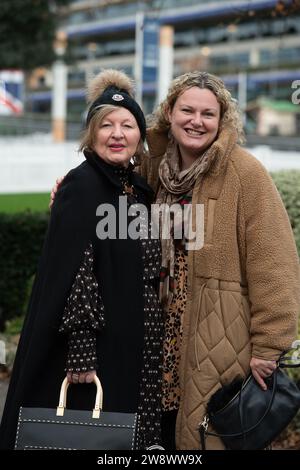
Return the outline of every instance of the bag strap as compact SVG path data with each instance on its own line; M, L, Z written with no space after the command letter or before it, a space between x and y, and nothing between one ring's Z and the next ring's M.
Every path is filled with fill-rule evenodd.
M93 377L93 381L97 387L97 391L96 395L94 408L92 414L92 418L100 418L100 411L102 410L103 402L103 391L101 383L98 377L96 375ZM65 377L62 383L60 392L59 403L57 409L56 416L64 416L64 412L66 407L67 392L69 385L68 379L69 378Z
M207 430L208 428L209 417L206 415L201 423L199 427L202 450L206 450L205 441L205 436L209 435L217 437L245 437L246 434L256 429L261 423L269 412L272 406L274 399L277 386L277 372L278 368L290 368L300 367L300 362L297 364L290 364L283 359L290 350L282 352L277 362L277 367L272 375L273 375L272 393L266 410L256 424L247 429L237 433L221 434L210 432ZM239 395L239 405L241 426L243 429L242 401L242 395L243 387L242 385ZM245 380L243 384L245 384Z

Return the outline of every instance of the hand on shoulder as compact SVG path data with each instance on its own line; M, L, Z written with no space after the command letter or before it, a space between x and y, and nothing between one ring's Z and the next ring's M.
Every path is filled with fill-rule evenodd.
M55 197L57 192L61 185L65 177L66 176L62 176L57 178L55 184L52 189L51 192L50 197L49 208L51 209L54 202Z

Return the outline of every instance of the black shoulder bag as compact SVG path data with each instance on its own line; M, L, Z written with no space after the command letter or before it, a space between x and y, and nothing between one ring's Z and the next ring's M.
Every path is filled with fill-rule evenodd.
M263 391L251 373L245 380L234 379L230 384L224 386L213 394L207 405L207 413L199 427L202 450L206 450L205 439L207 435L215 436L221 438L226 448L232 450L256 450L265 448L281 433L297 413L300 407L300 390L296 384L282 369L300 367L300 363L290 363L284 352L280 357L277 363L277 367L272 375L265 379L268 389ZM209 422L215 432L208 431Z

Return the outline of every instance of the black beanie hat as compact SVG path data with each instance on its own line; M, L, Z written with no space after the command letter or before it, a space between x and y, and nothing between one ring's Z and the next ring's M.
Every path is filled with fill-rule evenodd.
M116 86L110 85L104 91L90 106L87 116L86 121L87 127L89 123L96 110L102 105L107 104L123 107L127 109L132 113L136 120L140 131L142 140L144 141L146 136L146 123L144 115L139 105L129 93L124 89L117 88Z

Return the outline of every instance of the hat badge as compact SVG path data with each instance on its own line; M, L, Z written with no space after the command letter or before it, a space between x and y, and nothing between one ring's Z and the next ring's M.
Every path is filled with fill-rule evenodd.
M120 101L124 100L124 97L122 95L118 94L114 94L112 97L113 100L116 101Z

